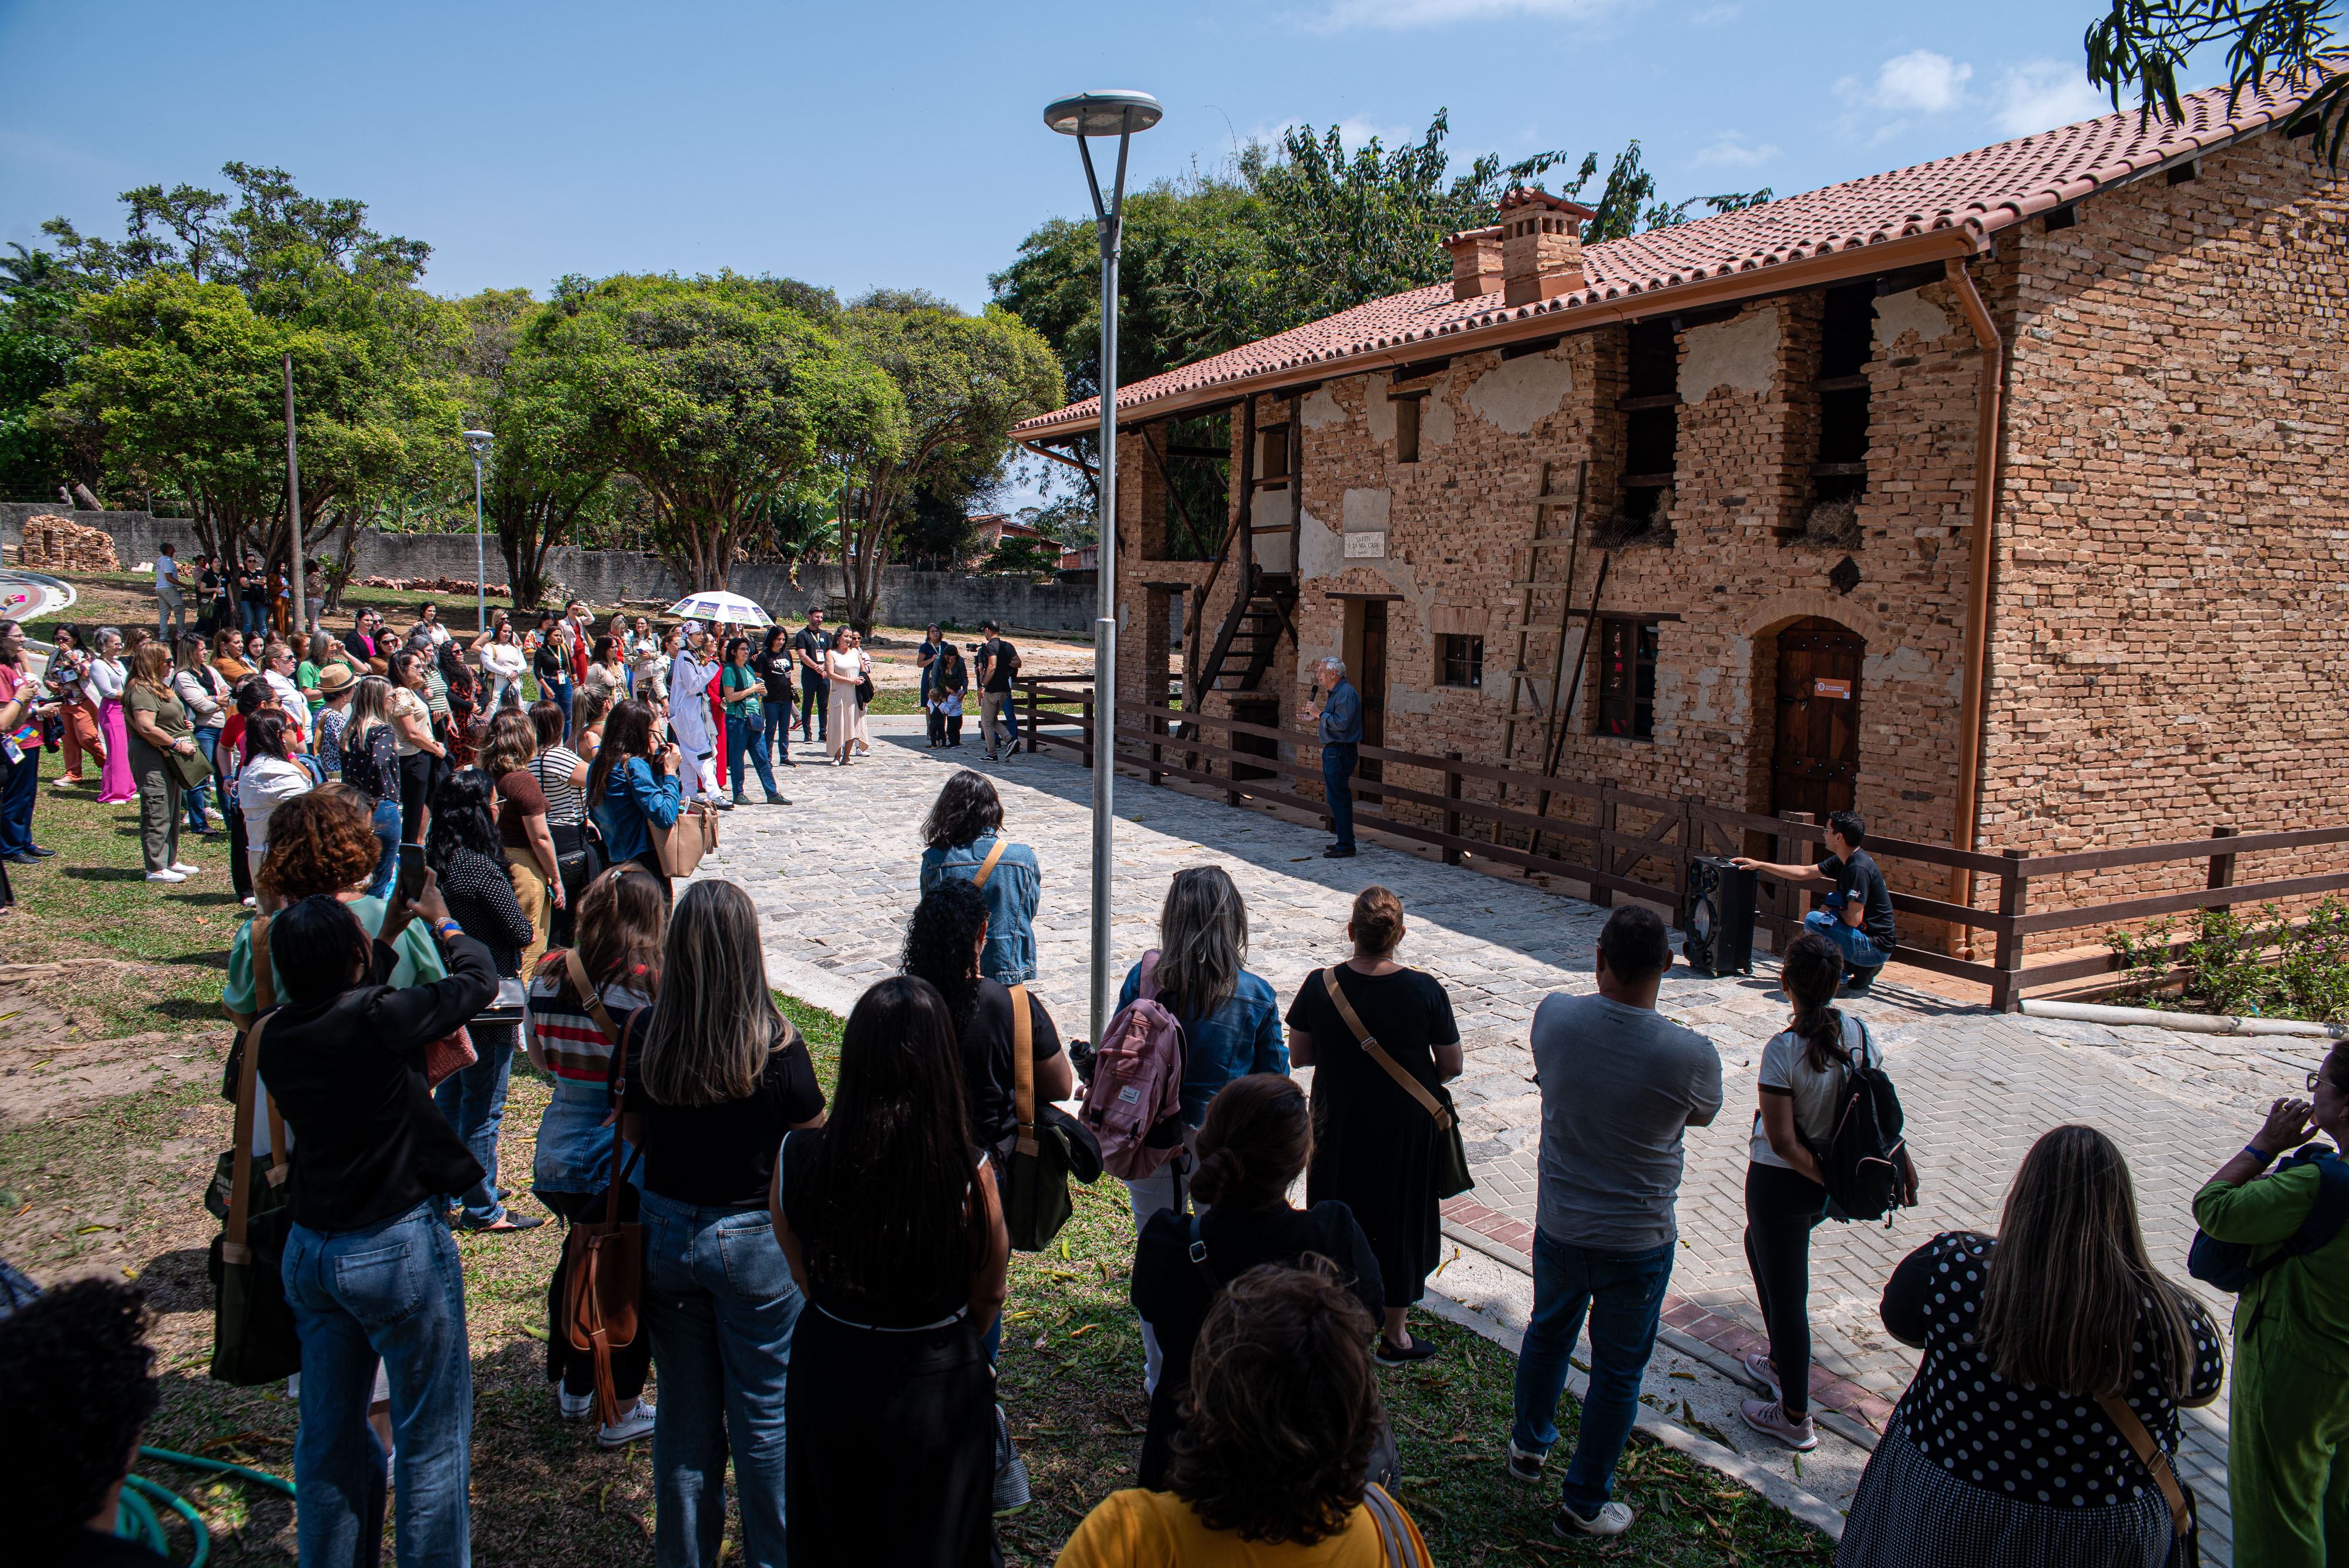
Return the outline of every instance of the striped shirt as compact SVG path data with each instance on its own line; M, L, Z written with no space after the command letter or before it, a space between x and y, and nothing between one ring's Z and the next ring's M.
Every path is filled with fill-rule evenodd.
M565 975L559 970L532 981L527 992L525 1039L541 1048L552 1071L561 1077L604 1086L609 1083L613 1044L569 988ZM601 997L616 1025L626 1031L634 1013L653 1005L651 997L616 984L605 986Z
M586 811L584 791L570 782L585 761L567 746L558 745L539 753L530 763L530 772L547 799L547 820L551 826L577 826L585 822Z

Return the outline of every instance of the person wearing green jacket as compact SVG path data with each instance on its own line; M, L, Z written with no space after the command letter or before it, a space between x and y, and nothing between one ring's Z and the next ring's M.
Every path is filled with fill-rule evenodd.
M2243 1293L2235 1313L2236 1354L2230 1409L2229 1484L2235 1561L2265 1568L2335 1568L2349 1561L2349 1226L2324 1244L2263 1274ZM2253 1261L2296 1234L2317 1199L2322 1173L2307 1162L2270 1176L2262 1174L2279 1156L2296 1149L2315 1129L2331 1137L2336 1149L2349 1148L2349 1047L2336 1047L2307 1082L2313 1099L2279 1098L2255 1137L2197 1194L2193 1208L2198 1225L2214 1240L2254 1245Z

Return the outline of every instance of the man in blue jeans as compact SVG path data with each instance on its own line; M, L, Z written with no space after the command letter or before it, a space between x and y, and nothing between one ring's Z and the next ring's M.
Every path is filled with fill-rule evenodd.
M1344 662L1335 658L1323 658L1317 663L1316 680L1321 693L1319 702L1301 706L1298 717L1304 722L1318 722L1326 798L1336 842L1323 853L1326 858L1353 857L1357 852L1352 831L1352 804L1350 781L1359 763L1359 745L1362 737L1362 706L1359 692L1346 681Z
M1826 820L1825 838L1829 856L1815 865L1780 865L1739 857L1733 863L1792 883L1827 882L1834 888L1822 900L1826 907L1806 914L1804 925L1835 943L1843 953L1847 971L1842 994L1855 997L1867 995L1878 971L1890 958L1897 941L1893 910L1886 881L1874 860L1860 848L1865 837L1865 821L1856 811L1831 812Z
M1596 995L1551 994L1537 1009L1530 1038L1543 1104L1536 1236L1532 1253L1536 1299L1516 1367L1508 1469L1513 1479L1538 1484L1548 1450L1557 1438L1554 1414L1567 1381L1570 1355L1588 1316L1591 1340L1590 1379L1582 1407L1579 1438L1566 1473L1551 1531L1561 1539L1620 1535L1634 1521L1630 1506L1610 1501L1613 1472L1634 1421L1643 1375L1653 1347L1677 1239L1675 1205L1684 1167L1684 1128L1711 1124L1723 1102L1721 1058L1708 1038L1663 1019L1654 1011L1659 986L1671 961L1668 929L1657 913L1631 905L1614 911L1598 940Z

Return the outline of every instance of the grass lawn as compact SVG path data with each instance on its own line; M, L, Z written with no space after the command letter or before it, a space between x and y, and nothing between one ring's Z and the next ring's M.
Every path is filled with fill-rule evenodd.
M35 836L60 855L40 867L11 867L20 908L0 921L0 1251L43 1281L93 1271L139 1277L157 1308L164 1402L147 1441L289 1474L295 1411L277 1388L233 1388L206 1376L212 1324L203 1252L217 1227L199 1201L216 1154L228 1144L230 1108L216 1094L227 1039L217 1024L218 981L236 921L221 842L194 844L188 857L210 869L191 884L155 889L138 880L135 809L57 797L45 784ZM1826 1538L1695 1461L1635 1437L1619 1490L1642 1515L1630 1534L1608 1543L1562 1545L1547 1533L1552 1490L1513 1487L1505 1472L1512 1358L1468 1332L1432 1318L1413 1323L1444 1354L1416 1369L1380 1374L1403 1459L1402 1496L1442 1565L1613 1561L1692 1565L1831 1562ZM485 1564L649 1563L653 1492L648 1443L605 1453L584 1428L560 1422L543 1376L544 1290L561 1244L552 1224L523 1235L461 1236L475 1388L473 1482L476 1561ZM1076 1216L1047 1253L1015 1255L1000 1374L1003 1399L1035 1484L1036 1504L1000 1527L1007 1563L1046 1565L1090 1506L1131 1480L1145 1418L1140 1334L1127 1299L1133 1230L1123 1187L1109 1179L1076 1193ZM292 1564L291 1510L283 1498L147 1464L140 1470L190 1497L214 1532L215 1562ZM504 1180L525 1189L547 1084L517 1060L501 1151ZM808 1038L827 1086L835 1075L841 1020L784 998L781 1004ZM1559 1421L1570 1442L1576 1412L1569 1399ZM185 1561L188 1533L174 1521L178 1559Z

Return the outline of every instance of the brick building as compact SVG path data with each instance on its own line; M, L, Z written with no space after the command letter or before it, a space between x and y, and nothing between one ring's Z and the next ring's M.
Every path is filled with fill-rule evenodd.
M2293 93L2246 94L2230 115L2224 89L2190 98L2178 127L2120 114L1610 244L1580 244L1581 207L1537 192L1512 193L1495 228L1453 236L1454 281L1390 297L1120 389L1120 696L1164 703L1170 684L1208 712L1263 718L1293 709L1318 656L1340 653L1370 699L1372 741L1766 814L1858 805L1878 832L1924 842L2052 851L2349 817L2349 358L2344 183L2292 130ZM1029 421L1014 434L1040 450L1098 424L1092 400ZM1202 559L1198 465L1224 474L1221 558ZM1199 628L1175 660L1185 674L1162 685L1174 625ZM1942 877L1909 867L1909 890L1943 893Z

